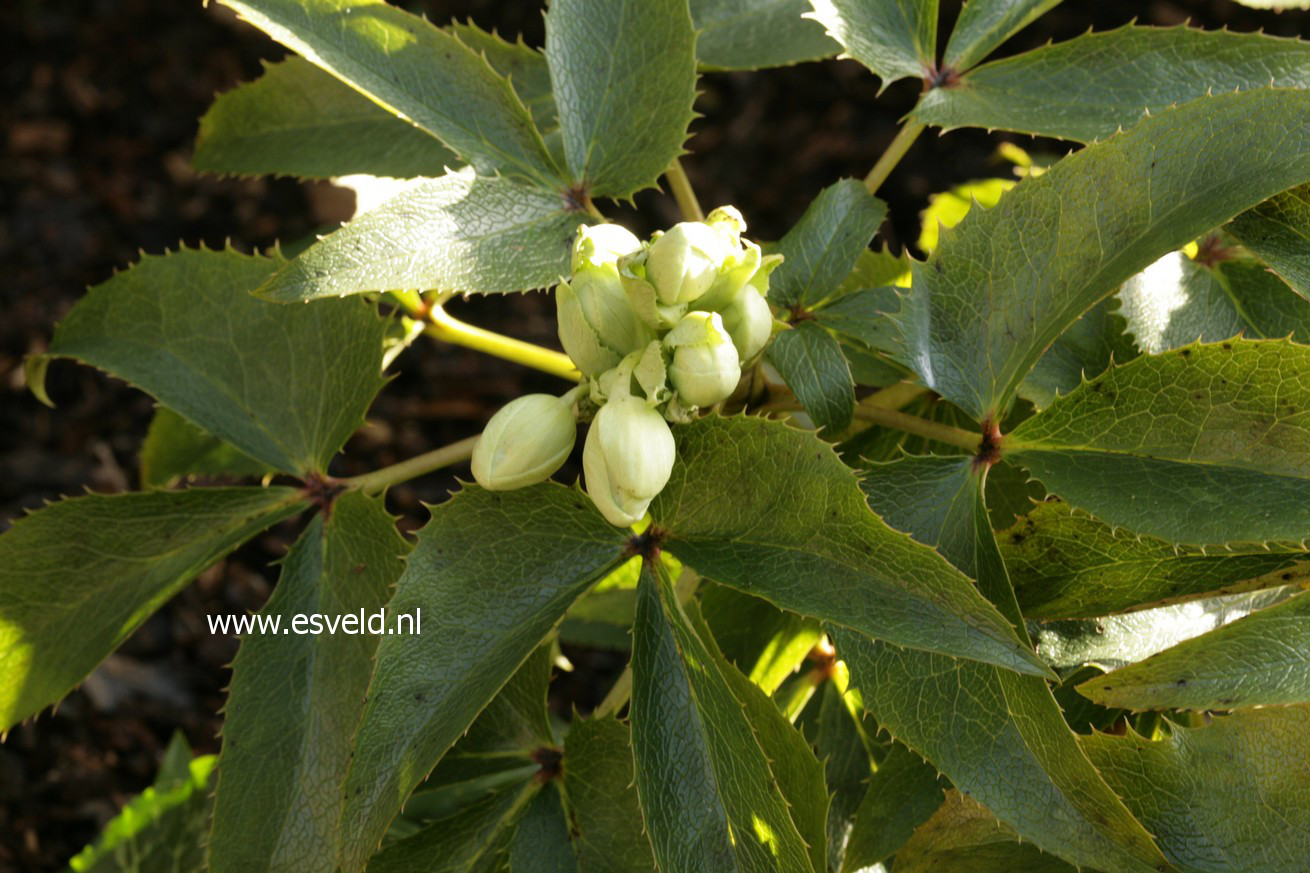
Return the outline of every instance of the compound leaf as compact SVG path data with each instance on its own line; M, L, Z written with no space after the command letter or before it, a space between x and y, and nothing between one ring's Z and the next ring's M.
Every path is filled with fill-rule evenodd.
M970 0L965 3L955 24L944 55L943 66L960 72L968 69L984 58L1014 34L1057 5L1061 0Z
M201 430L167 407L159 406L155 411L140 453L140 479L144 488L166 488L177 482L197 475L242 477L261 476L274 472L273 468L248 456L229 444Z
M881 862L899 850L919 826L942 805L945 783L931 765L899 743L894 743L869 780L867 792L854 818L841 868L844 873L854 873Z
M1023 843L1013 829L997 819L983 806L970 796L951 790L932 816L917 829L896 856L896 873L928 873L932 871L967 869L972 873L1008 873L1019 870L1029 873L1076 873L1077 868L1052 855L1044 853L1035 845Z
M574 843L580 866L583 872L606 871L613 873L653 873L655 865L651 847L645 831L636 788L630 728L616 718L602 717L583 719L575 716L565 740L564 790L578 831Z
M541 790L541 785L534 780L508 788L484 798L383 849L368 860L368 873L467 873L471 871L504 869L496 866L516 824Z

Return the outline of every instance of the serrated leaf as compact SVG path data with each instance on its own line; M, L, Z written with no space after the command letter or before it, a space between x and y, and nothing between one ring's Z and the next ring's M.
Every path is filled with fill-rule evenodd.
M1079 691L1097 703L1135 710L1156 709L1229 709L1268 705L1310 703L1310 597L1302 593L1147 658L1079 685Z
M1175 545L1164 540L1117 528L1054 499L1038 506L997 537L1023 616L1032 619L1089 618L1205 597L1254 590L1310 579L1310 554L1299 544L1231 543L1222 548L1205 549Z
M893 744L869 781L867 792L855 815L841 869L845 873L855 873L883 861L900 849L918 827L942 805L945 782L933 767L901 744Z
M343 296L368 291L399 290L434 290L473 293L509 293L550 287L568 272L570 252L576 228L587 220L586 214L568 210L559 196L504 178L487 178L460 171L416 184L311 246L261 285L257 293L266 299L285 302Z
M682 871L775 871L793 873L812 870L805 845L776 786L774 774L740 701L723 675L723 666L693 629L661 571L647 565L643 570L634 629L631 716L637 790L659 868Z
M455 815L438 821L415 834L389 846L368 859L368 873L469 873L486 869L480 865L494 859L501 842L507 839L510 830L540 790L540 784L535 781L500 792L468 806Z
M273 468L248 456L232 446L194 426L184 418L166 407L161 406L156 408L140 452L140 479L144 488L166 488L181 480L198 475L243 477L264 475L274 472Z
M877 287L853 291L815 311L813 321L842 337L856 341L868 349L887 354L894 354L899 350L900 338L894 322L887 315L900 309L901 295L896 288L889 287Z
M1008 873L1019 870L1029 873L1075 873L1076 868L1055 856L1043 853L1037 846L1021 842L1020 835L995 817L972 797L953 790L947 792L945 801L928 820L920 826L896 856L896 873L927 873L931 871L966 869L973 873Z
M0 729L5 729L62 698L165 602L202 571L259 532L307 506L299 492L290 488L226 488L110 495L89 495L61 500L19 519L0 538L0 674L9 678L0 685Z
M854 384L847 361L836 339L819 325L807 320L778 335L768 347L765 358L778 372L814 422L829 437L841 434L850 425L855 405Z
M1018 386L1048 346L1078 318L1129 276L1268 196L1310 178L1310 124L1289 123L1289 119L1310 118L1310 92L1268 89L1201 98L1145 120L1129 131L1066 157L1040 176L1025 180L989 211L972 215L949 233L928 262L914 264L912 289L896 319L906 340L901 362L917 371L926 384L977 418L1004 412ZM1047 220L1058 211L1060 222Z
M1118 300L1106 297L1066 329L1045 352L1017 389L1019 396L1032 402L1037 409L1046 408L1059 397L1075 389L1084 381L1098 376L1113 363L1124 363L1137 357L1139 352L1127 330L1127 322L1118 308Z
M822 25L805 16L812 8L807 0L774 0L762 3L751 0L693 0L689 6L697 34L696 53L702 67L721 70L754 69L784 66L831 57L841 50L840 46L827 36Z
M544 132L557 129L560 123L552 89L549 70L542 52L525 44L520 36L517 42L510 43L496 34L482 30L471 22L453 22L446 28L468 46L483 55L497 73L506 78L529 110L539 130Z
M810 204L801 218L771 251L784 255L784 260L771 275L769 291L772 302L779 306L808 308L819 304L836 290L856 266L860 254L866 250L886 214L886 204L869 193L860 181L843 179L825 188Z
M1005 193L1017 184L1013 179L992 178L979 180L963 184L942 192L930 195L928 205L921 213L921 227L918 243L919 247L926 252L930 252L937 247L941 227L950 228L959 224L969 213L974 203L986 209L994 207ZM976 3L969 3L970 8Z
M967 0L955 24L944 55L943 67L959 71L967 70L983 59L1010 37L1058 4L1061 0Z
M1080 744L1101 772L1158 839L1168 859L1183 870L1216 873L1259 873L1298 870L1310 854L1310 804L1306 800L1305 775L1310 768L1310 707L1277 707L1238 712L1196 729L1175 727L1171 736L1153 742L1131 733L1121 737L1096 734L1079 738Z
M497 74L486 60L456 36L381 0L222 0L247 21L387 109L434 135L484 174L503 172L524 176L549 189L560 188L561 176L528 112L506 78Z
M1299 541L1310 535L1310 347L1283 341L1236 341L1192 346L1157 356L1145 356L1109 370L1024 422L1006 440L1011 459L1025 466L1053 492L1110 523L1178 543L1202 544L1278 540Z
M554 785L547 784L537 794L518 821L513 838L509 845L509 870L513 873L578 873L580 867L571 844L569 823L559 792Z
M376 663L345 789L342 868L359 870L408 796L584 590L619 564L626 539L624 533L603 521L579 492L557 485L545 484L507 493L471 489L434 508L388 607L395 614L422 609L422 634L387 636L379 642Z
M405 178L443 175L446 166L458 166L463 161L427 132L387 110L300 57L266 65L263 75L219 96L201 119L192 162L198 170L217 173L290 175L306 178L326 178L360 173L378 176Z
M895 643L998 663L1010 669L1045 675L1028 649L1019 642L1010 624L979 594L968 579L927 548L895 532L870 513L854 473L816 436L764 419L707 417L675 429L679 460L665 489L651 506L655 523L667 536L666 547L688 565L709 578L763 598L778 606Z
M1162 860L1150 837L1082 755L1046 683L992 667L866 641L846 631L835 632L838 653L850 666L852 686L860 690L865 707L892 735L924 756L961 790L976 798L1028 841L1071 862L1109 871L1154 869ZM1012 610L1013 596L970 474L950 468L949 459L907 459L898 489L869 488L871 505L907 527L918 540L935 544L951 562L977 576L991 597ZM941 499L956 494L946 506L923 510L935 494ZM923 719L923 712L942 712L943 718Z
M179 736L175 736L153 785L132 799L104 828L95 843L85 848L69 862L69 869L75 873L174 873L178 871L203 869L204 847L210 815L216 757L211 755L194 758Z
M823 24L831 36L844 47L846 53L867 67L881 79L883 87L902 78L925 76L936 63L937 0L883 0L874 4L857 0L811 0L814 18Z
M182 250L162 256L149 256L90 291L58 326L48 353L55 357L70 357L105 370L141 388L193 424L275 468L287 472L321 472L355 429L383 382L380 372L385 323L363 301L332 301L310 307L280 307L251 297L249 293L283 263L279 257L247 256L235 251Z
M1277 275L1258 262L1241 259L1222 261L1214 267L1214 273L1229 295L1243 320L1245 333L1250 337L1277 339L1289 337L1299 343L1310 344L1310 300L1298 294Z
M1310 300L1310 223L1310 184L1286 191L1239 215L1225 228L1286 281L1304 298Z
M805 657L822 638L822 630L818 622L778 609L768 602L720 584L701 587L699 605L702 616L713 632L713 639L724 656L767 694L775 692L782 681L800 666Z
M1124 283L1116 296L1120 302L1119 313L1124 316L1129 331L1142 351L1153 354L1181 347L1194 342L1215 342L1230 338L1246 330L1248 326L1224 284L1213 271L1187 257L1181 252L1174 252L1164 257Z
M349 491L335 501L330 517L317 516L288 554L276 589L260 615L281 617L284 633L248 633L236 657L226 709L213 828L209 841L208 864L213 871L300 871L309 867L326 870L336 866L341 802L339 790L350 762L352 739L359 720L378 637L370 633L285 634L296 616L319 615L330 621L348 615L374 615L386 604L408 548L380 499ZM396 612L387 612L388 623L396 621Z
M564 788L578 832L574 837L581 873L653 873L655 865L640 808L636 789L630 728L624 723L608 717L582 719L575 716L565 740Z
M552 646L544 643L532 653L481 712L449 754L453 757L484 755L503 756L517 751L525 756L543 746L554 746L555 740L547 711L547 696L553 663ZM443 764L452 763L448 758L443 758Z
M868 782L874 770L870 754L870 744L864 728L858 721L863 712L853 711L859 707L844 697L844 665L838 663L833 679L819 686L797 718L798 726L804 730L819 760L824 762L826 782L830 795L827 824L827 846L828 870L837 873L841 868L855 815L867 792ZM794 681L806 681L802 676Z
M686 1L674 0L554 0L546 15L546 56L557 102L565 152L572 181L590 194L626 200L639 190L655 185L659 177L682 152L691 118L696 82L695 34Z
M1111 137L1118 129L1136 125L1146 111L1154 114L1207 95L1267 88L1307 88L1310 84L1310 43L1260 34L1208 31L1185 27L1155 28L1129 25L1112 31L1093 33L979 66L950 86L929 91L910 114L916 121L949 129L967 126L1010 130L1086 142Z

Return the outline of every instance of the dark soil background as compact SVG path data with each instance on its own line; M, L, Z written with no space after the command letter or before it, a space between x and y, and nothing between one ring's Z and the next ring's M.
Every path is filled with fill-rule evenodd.
M215 94L260 74L260 60L280 57L283 50L223 10L191 0L6 0L0 7L0 377L0 526L60 495L126 490L137 484L137 451L153 412L150 399L90 369L57 362L48 373L53 411L37 403L24 389L22 358L45 347L54 325L85 290L148 251L229 240L243 250L298 240L350 214L353 196L325 184L203 177L189 169L196 122ZM204 615L260 608L276 578L267 563L283 554L298 530L290 522L249 544L176 597L53 714L12 730L0 746L0 871L59 870L129 798L150 783L168 737L180 729L199 753L214 753L234 640L209 635ZM912 106L919 84L903 81L876 100L877 80L852 61L704 77L686 168L706 207L730 202L742 209L756 238L773 239L785 232L820 188L841 176L862 176L894 135L899 117ZM351 440L336 472L348 474L381 466L476 432L498 405L524 392L563 389L555 379L472 353L422 342L399 359L399 374L373 406L370 426ZM1257 12L1224 0L1069 0L1004 46L1004 54L1126 23L1178 24L1188 19L1205 26L1310 37L1310 14ZM1007 137L1031 148L1061 151L1059 144L973 131L922 137L881 192L892 208L882 237L896 248L917 236L918 213L932 191L998 171L994 146ZM543 22L536 3L489 0L432 0L404 4L440 23L458 16L540 46ZM556 347L550 298L530 295L455 304L455 313L490 328ZM593 707L622 662L611 652L569 650L578 671L554 683L559 712ZM390 504L411 531L424 521L420 501L439 501L466 469L394 488ZM649 191L637 198L638 212L601 205L636 230L648 231L678 220L671 198ZM943 0L943 27L953 21L960 2Z

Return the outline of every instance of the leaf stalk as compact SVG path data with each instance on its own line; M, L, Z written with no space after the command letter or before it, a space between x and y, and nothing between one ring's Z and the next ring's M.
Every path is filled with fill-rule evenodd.
M871 194L875 194L924 129L924 124L911 123L901 129L864 179L865 188Z
M705 215L679 158L675 158L665 173L665 177L669 184L670 189L679 208L683 219L687 221L704 221Z

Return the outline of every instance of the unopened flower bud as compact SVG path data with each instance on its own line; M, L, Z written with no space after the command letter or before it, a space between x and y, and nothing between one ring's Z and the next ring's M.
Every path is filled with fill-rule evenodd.
M692 302L707 292L715 282L723 261L733 253L726 237L716 228L701 222L680 222L652 242L646 260L646 278L654 287L660 303L667 305Z
M474 448L471 461L472 472L476 481L488 490L511 490L544 481L560 468L571 452L576 438L576 424L569 404L557 397L545 394L532 394L520 397L502 407L490 420Z
M740 358L732 338L726 330L719 313L694 311L687 314L665 339L665 345L673 350L672 361L668 369L669 381L684 403L699 407L710 406L727 398L741 379Z
M654 338L653 331L639 318L629 302L620 280L616 263L620 256L641 247L636 237L622 227L607 224L580 228L573 254L573 275L571 281L559 284L556 295L559 336L566 352L583 373L592 376L611 368L625 355L644 346Z
M729 304L720 311L723 326L731 337L741 362L747 362L754 358L767 344L772 334L774 319L768 303L754 286L748 284Z
M624 527L633 525L644 516L650 503L668 482L675 459L675 444L669 427L661 415L643 400L631 395L618 394L611 397L595 416L587 435L583 456L583 464L588 494L602 515L613 524Z

